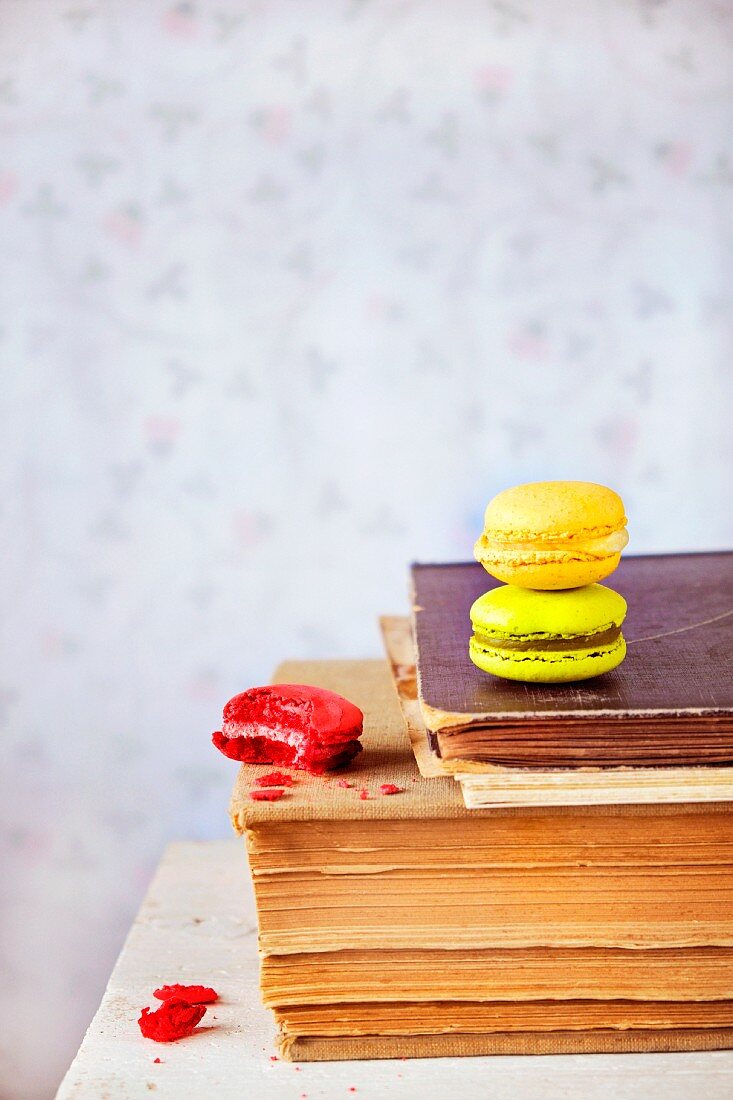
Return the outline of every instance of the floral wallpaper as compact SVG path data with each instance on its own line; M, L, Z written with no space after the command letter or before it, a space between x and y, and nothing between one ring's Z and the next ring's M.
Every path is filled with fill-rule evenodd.
M568 476L609 482L626 497L634 550L730 547L733 389L733 4L711 0L455 0L318 0L304 5L273 0L4 0L0 8L0 323L5 611L2 620L2 899L0 1096L36 1099L50 1095L78 1044L163 846L170 838L227 836L226 802L234 771L207 740L229 695L266 678L282 657L378 655L377 614L405 609L408 561L468 558L485 503L501 487L524 480ZM43 1003L43 1038L29 1030Z

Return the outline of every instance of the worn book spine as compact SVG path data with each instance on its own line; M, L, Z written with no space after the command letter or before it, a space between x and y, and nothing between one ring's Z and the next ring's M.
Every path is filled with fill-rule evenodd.
M325 1038L278 1034L278 1049L284 1059L292 1061L332 1061L360 1059L447 1057L494 1055L517 1055L682 1052L729 1049L733 1048L733 1028L654 1031L588 1031L471 1035L371 1036Z

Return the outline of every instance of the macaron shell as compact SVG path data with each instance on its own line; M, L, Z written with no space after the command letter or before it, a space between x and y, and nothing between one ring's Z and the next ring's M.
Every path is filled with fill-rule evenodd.
M518 555L514 562L508 561L499 562L480 555L478 542L476 558L490 575L503 582L523 588L550 591L576 588L592 584L608 577L617 567L620 561L620 554L616 553L603 558L589 561L577 560L569 550L562 559L556 554L556 561L530 561Z
M473 637L469 644L469 655L472 662L483 671L501 678L515 681L541 683L562 683L586 680L612 670L622 662L626 654L626 644L622 635L611 646L581 650L543 652L539 650L527 650L517 653L494 647L479 645Z
M481 596L471 605L470 618L475 631L486 634L531 642L543 638L573 638L605 631L611 627L620 627L624 620L627 608L626 602L620 594L605 586L596 584L579 589L555 593L528 590L517 586L495 587Z
M607 487L594 483L578 481L551 481L522 484L505 490L490 500L485 513L484 530L488 537L511 541L546 541L561 538L594 538L624 528L627 522L623 502L617 493Z
M334 692L311 685L295 684L276 684L251 688L235 696L226 703L223 714L222 732L231 738L240 735L244 725L255 723L304 732L324 743L347 741L360 736L363 728L363 713L353 703Z

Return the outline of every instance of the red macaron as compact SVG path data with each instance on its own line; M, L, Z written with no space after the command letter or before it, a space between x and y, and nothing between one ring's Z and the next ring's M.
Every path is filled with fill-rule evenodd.
M229 758L248 763L278 765L298 768L317 774L340 767L349 762L363 748L359 740L363 730L363 714L354 704L336 693L308 685L279 684L252 688L233 697L224 707L222 729L212 735L213 744Z

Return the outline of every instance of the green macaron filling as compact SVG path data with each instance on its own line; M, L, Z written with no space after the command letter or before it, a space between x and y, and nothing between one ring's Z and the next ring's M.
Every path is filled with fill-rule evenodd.
M543 637L498 635L485 633L478 630L473 631L476 644L488 647L514 651L530 651L534 652L584 650L610 646L621 636L621 626L613 626L602 631L589 634L576 635L571 637Z

